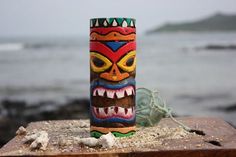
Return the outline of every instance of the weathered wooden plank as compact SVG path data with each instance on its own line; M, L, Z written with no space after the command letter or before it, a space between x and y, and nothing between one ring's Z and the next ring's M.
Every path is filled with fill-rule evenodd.
M46 151L38 150L30 150L29 145L22 142L24 135L18 135L0 149L0 155L28 155L61 156L145 156L156 156L183 157L207 156L211 157L226 156L236 156L236 130L227 123L220 119L216 118L204 118L186 117L177 119L194 129L203 131L206 135L195 135L197 134L183 132L174 122L167 118L163 119L157 126L150 128L139 128L135 136L138 136L130 139L126 139L126 146L130 141L130 145L123 147L114 147L110 149L99 148L97 147L92 149L77 144L65 143L61 142L62 138L66 139L70 142L75 137L89 137L89 128L80 128L79 125L81 121L79 120L54 121L40 122L34 122L29 124L27 128L27 132L32 132L34 129L39 130L44 130L48 132L50 138L48 147ZM142 141L145 136L147 137L146 141ZM89 123L89 121L83 120L83 122ZM151 136L153 131L153 138L150 139ZM140 142L141 139L141 144L134 144ZM158 133L158 135L154 134ZM120 140L121 144L122 140Z

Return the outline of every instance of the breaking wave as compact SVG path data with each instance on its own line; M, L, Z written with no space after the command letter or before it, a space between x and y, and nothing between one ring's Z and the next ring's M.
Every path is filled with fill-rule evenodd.
M1 43L0 46L0 51L16 51L24 49L24 44L22 43Z
M41 42L33 43L24 43L18 42L20 43L0 43L0 52L3 51L17 51L27 49L64 49L74 47L78 47L78 45L74 43L46 43L42 42L41 44Z

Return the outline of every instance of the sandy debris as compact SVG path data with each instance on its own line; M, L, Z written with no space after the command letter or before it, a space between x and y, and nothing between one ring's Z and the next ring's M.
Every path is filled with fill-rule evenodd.
M58 142L59 143L54 143L54 145L58 145L57 144L61 147L63 147L67 146L72 145L74 141L72 140L65 139L61 137L60 138Z
M166 147L166 140L184 139L186 140L194 136L199 136L192 133L187 132L181 127L177 126L173 128L157 126L151 127L138 127L136 131L138 131L134 135L129 137L115 138L113 134L110 133L102 136L98 139L90 137L89 126L89 121L83 121L74 121L70 123L67 127L63 126L63 132L61 131L60 137L57 141L54 139L55 144L59 146L62 150L69 148L71 146L91 152L92 151L97 151L105 149L118 149L127 148L131 149L142 148L161 148ZM61 127L55 129L53 125L54 130L55 134L57 129L61 129Z
M90 124L89 120L72 120L67 123L62 123L59 125L55 122L51 121L42 123L41 129L44 130L43 134L37 130L30 131L30 134L27 128L27 134L23 140L28 143L31 142L30 148L31 152L35 148L50 151L57 150L61 152L72 152L77 151L88 152L92 152L108 150L112 151L119 149L120 151L129 150L137 150L145 148L150 149L154 148L157 149L167 149L169 146L168 140L170 142L177 139L189 140L194 137L199 136L195 134L187 132L182 128L177 126L172 128L165 126L143 127L137 127L135 135L129 137L115 138L113 134L110 133L102 136L98 139L90 137ZM50 138L50 143L48 143L48 138ZM25 145L26 149L29 145Z
M29 142L33 142L30 144L30 148L33 149L37 149L46 150L46 148L48 144L49 139L48 137L48 133L45 131L39 131L34 133L28 134L23 138L23 142L25 143Z
M25 135L27 133L26 129L22 126L20 126L16 132L16 135Z
M156 127L145 127L137 128L137 131L133 136L121 138L117 138L115 143L114 148L125 148L129 147L142 148L147 147L145 148L159 147L165 145L164 140L172 140L184 138L189 137L187 136L192 134L186 131L183 128L179 127L173 128L154 126Z

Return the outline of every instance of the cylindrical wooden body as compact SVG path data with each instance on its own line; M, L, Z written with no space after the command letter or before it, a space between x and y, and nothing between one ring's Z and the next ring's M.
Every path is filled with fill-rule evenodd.
M90 98L90 117L91 123L90 132L92 137L99 137L103 134L112 133L117 137L129 136L135 133L135 87L136 53L136 35L135 20L130 18L96 18L90 20Z

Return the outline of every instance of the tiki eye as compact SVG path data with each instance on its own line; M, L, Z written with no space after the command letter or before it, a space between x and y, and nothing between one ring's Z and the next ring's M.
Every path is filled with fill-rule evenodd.
M111 61L104 56L96 52L90 52L90 63L91 67L94 72L102 72L106 70L112 65Z
M130 58L126 61L126 66L132 66L134 62L134 57Z
M100 59L96 57L95 56L92 60L92 62L93 62L95 66L100 67L104 66L105 62Z
M134 70L136 66L136 56L135 58L136 54L136 51L132 51L130 52L121 59L117 64L121 69L125 71L130 72L134 71Z

